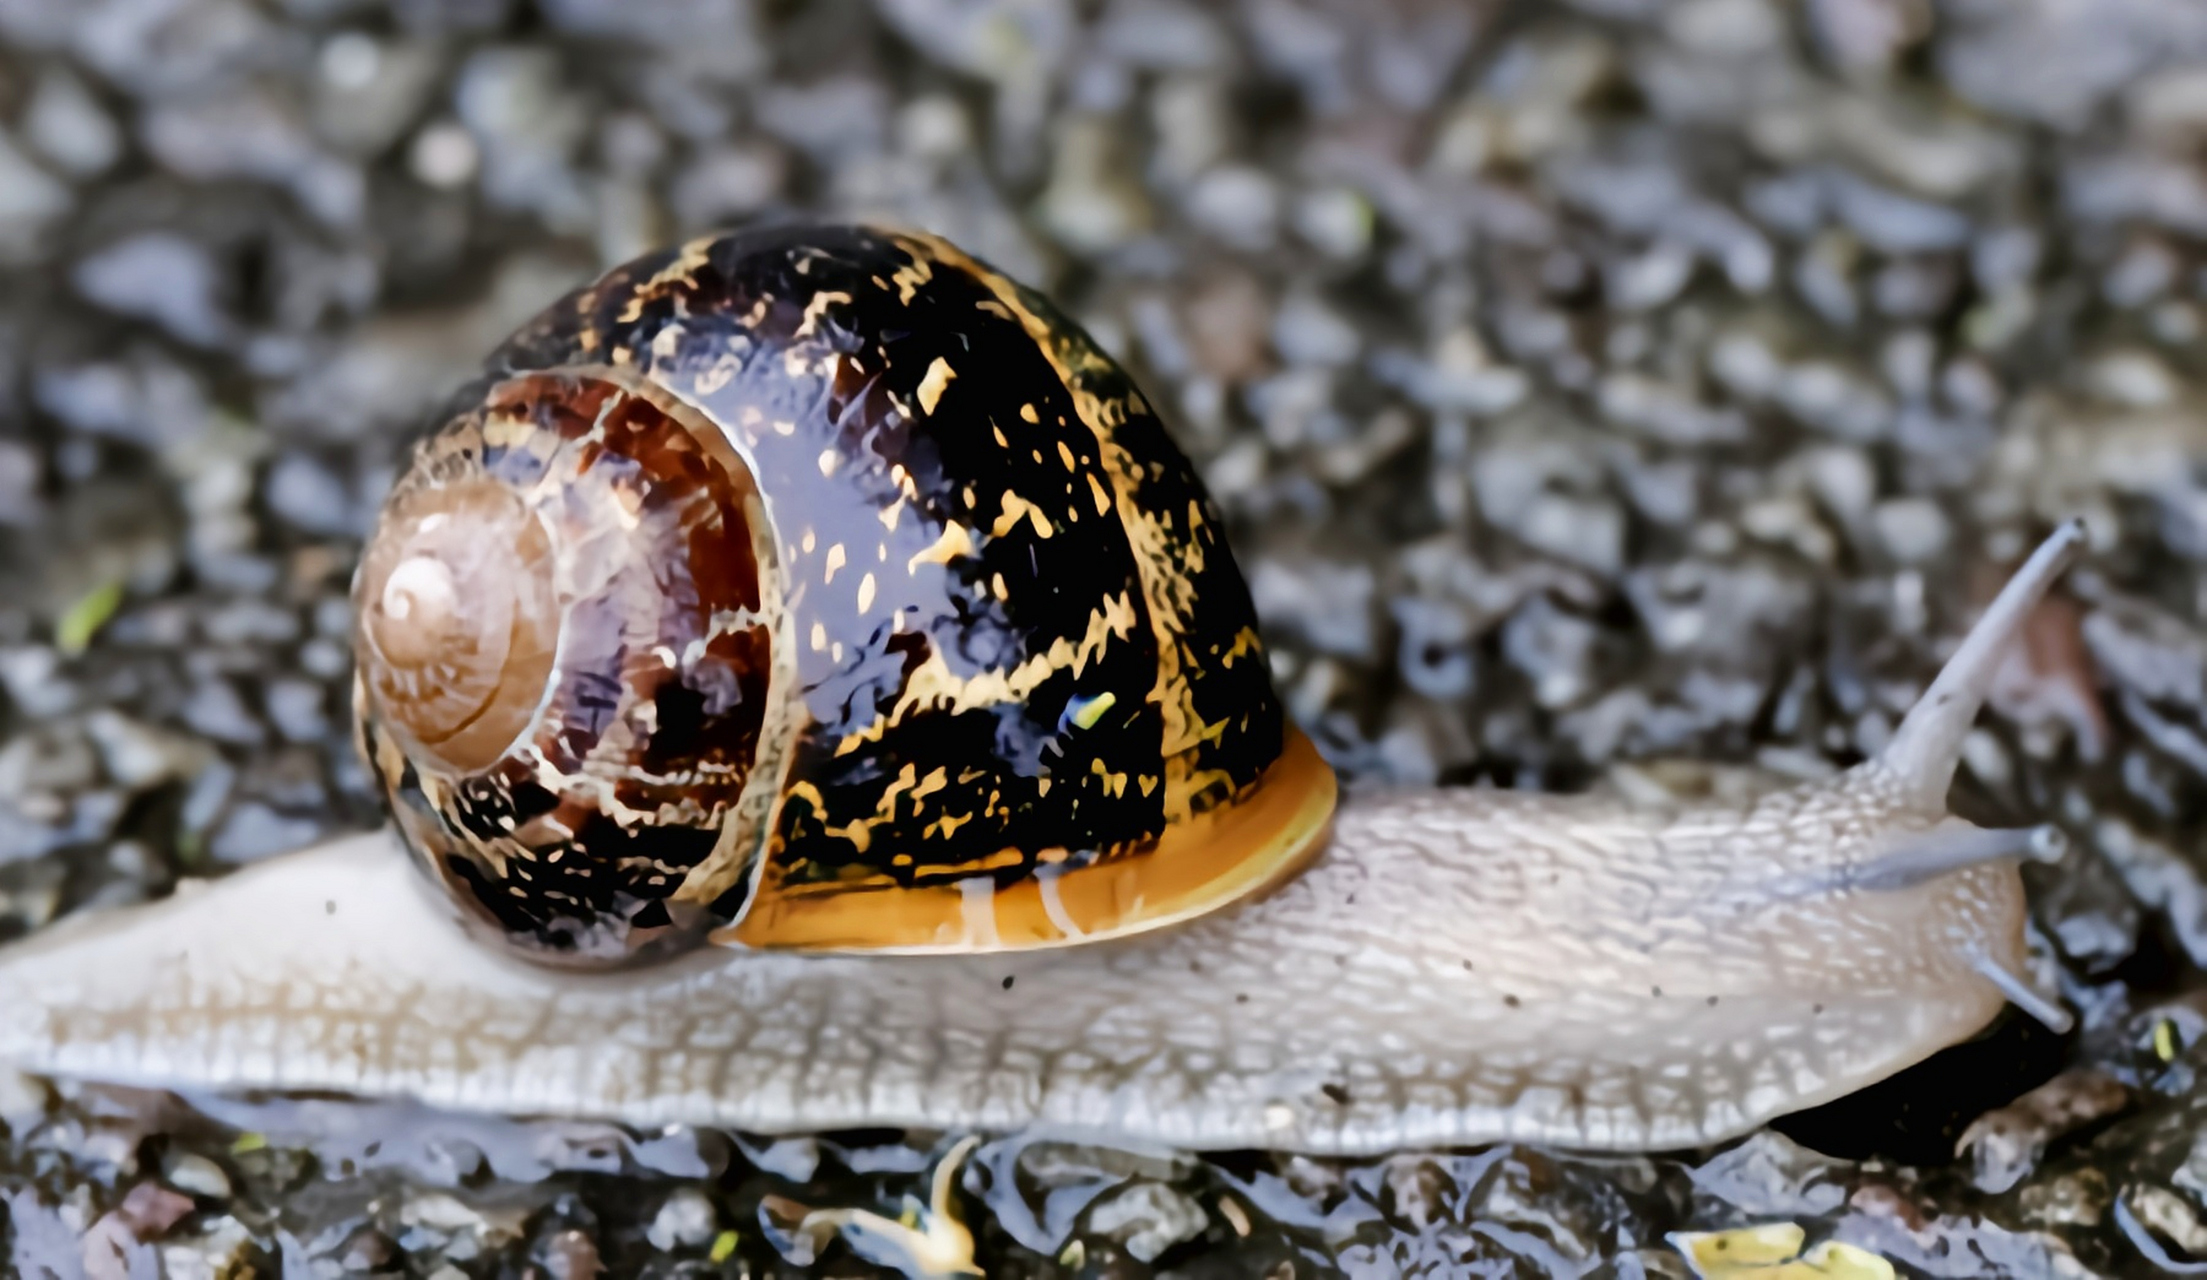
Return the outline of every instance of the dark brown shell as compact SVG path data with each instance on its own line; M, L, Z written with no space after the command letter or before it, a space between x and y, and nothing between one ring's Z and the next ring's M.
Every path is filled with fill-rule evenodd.
M1333 775L1282 717L1247 592L1198 477L1123 372L1044 301L938 239L862 229L803 227L706 239L629 264L562 300L505 345L394 494L360 577L362 743L410 842L433 872L508 938L549 955L612 959L706 934L740 945L922 950L1030 947L1105 936L1180 920L1277 880L1320 843L1334 800ZM453 519L422 520L423 509L464 508L483 540L545 550L560 625L550 646L519 627L544 586L519 550L509 575L478 569L472 536L437 550ZM440 653L405 630L426 615L469 642L456 679L393 670L393 655ZM438 608L445 576L477 582L448 596L482 604L490 619L454 623L389 585L402 562ZM460 563L466 572L420 571L407 547ZM528 685L544 648L556 649L549 690Z

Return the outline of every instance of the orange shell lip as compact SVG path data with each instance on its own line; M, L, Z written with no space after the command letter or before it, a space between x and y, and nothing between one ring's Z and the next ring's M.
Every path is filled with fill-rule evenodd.
M1169 926L1276 887L1299 870L1326 845L1339 792L1335 775L1304 734L1289 726L1280 757L1237 802L1220 806L1172 827L1153 846L1135 855L1107 858L1061 874L1036 874L998 889L983 875L949 885L857 887L844 883L779 891L770 883L763 884L743 919L711 936L717 944L756 948L903 953L964 953L1027 950L1095 941Z

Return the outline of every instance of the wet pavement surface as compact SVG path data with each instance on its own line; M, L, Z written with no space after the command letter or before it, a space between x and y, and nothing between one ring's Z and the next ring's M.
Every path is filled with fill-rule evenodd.
M1690 1275L1869 1274L2033 1276L2207 1274L2207 994L2207 445L2200 338L2207 321L2207 14L2154 0L1583 0L1576 4L1121 0L664 0L0 0L0 940L71 913L137 901L375 818L347 739L347 583L366 523L424 413L521 319L602 267L701 228L792 217L874 216L937 229L1055 297L1136 373L1226 509L1293 714L1354 778L1570 789L1623 781L1687 789L1823 773L1873 752L2006 569L2058 518L2085 515L2094 549L2038 618L1970 746L1955 806L1984 823L2058 822L2072 846L2059 865L2029 868L2040 973L2081 1015L2068 1039L2017 1018L1889 1083L1718 1151L1596 1158L1518 1146L1357 1162L1106 1150L1045 1140L883 1133L786 1140L457 1117L312 1100L190 1099L11 1080L0 1086L0 1211L13 1272L34 1276L863 1274L924 1268L948 1207L990 1276ZM1681 1235L1793 1223L1802 1238L1724 1237L1731 1263Z

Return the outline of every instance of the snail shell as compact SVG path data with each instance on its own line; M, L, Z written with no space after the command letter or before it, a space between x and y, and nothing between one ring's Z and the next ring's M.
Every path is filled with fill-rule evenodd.
M818 229L703 242L618 272L568 298L506 347L399 489L361 572L363 737L424 880L381 831L302 850L164 903L77 918L0 952L0 1059L26 1070L179 1088L337 1091L471 1108L797 1132L886 1125L1076 1130L1112 1141L1346 1153L1514 1138L1604 1149L1708 1143L1873 1082L1983 1028L2009 1001L2058 1028L2068 1015L2023 978L2025 902L2017 861L2054 852L2035 832L1979 829L1948 815L1945 794L2004 647L2084 543L2081 524L2062 525L2017 571L1877 757L1833 777L1741 802L1673 804L1460 789L1350 794L1335 817L1332 777L1278 716L1242 589L1199 488L1124 378L1038 300L934 239ZM1028 479L940 483L948 458L927 423L1003 424L997 460ZM534 964L452 926L453 902L536 960ZM941 337L978 324L999 338L972 346Z
M1247 592L1198 477L1122 372L1047 303L937 239L849 228L786 228L706 240L629 265L562 301L498 352L391 494L356 578L360 739L408 845L480 923L541 959L617 962L712 940L748 946L910 951L1019 949L1106 937L1179 921L1276 881L1315 848L1334 805L1333 775L1281 714Z

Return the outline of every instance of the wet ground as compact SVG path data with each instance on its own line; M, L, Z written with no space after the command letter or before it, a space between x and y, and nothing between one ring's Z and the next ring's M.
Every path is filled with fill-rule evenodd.
M374 818L345 734L346 582L365 522L424 409L533 309L601 267L696 228L794 216L872 214L937 228L1061 299L1150 389L1228 511L1294 713L1354 776L1571 789L1619 772L1702 786L1710 764L1813 775L1874 750L2008 564L2059 516L2087 515L2095 550L2040 619L1971 748L1956 804L1983 822L2058 821L2073 847L2060 866L2031 868L2042 975L2082 1016L2066 1041L2019 1021L1866 1095L1715 1152L1599 1159L1519 1147L1360 1162L1111 1152L1014 1139L962 1154L944 1184L990 1275L1689 1275L1684 1232L1796 1223L1824 1274L1972 1276L2207 1274L2206 1006L2207 426L2199 419L2207 279L2207 13L2154 0L1582 0L1577 5L1130 0L665 0L0 0L0 939L71 912L130 902ZM30 1276L851 1274L922 1265L891 1223L934 1224L930 1176L956 1135L866 1133L792 1142L76 1090L0 1088L0 1198L13 1270Z

